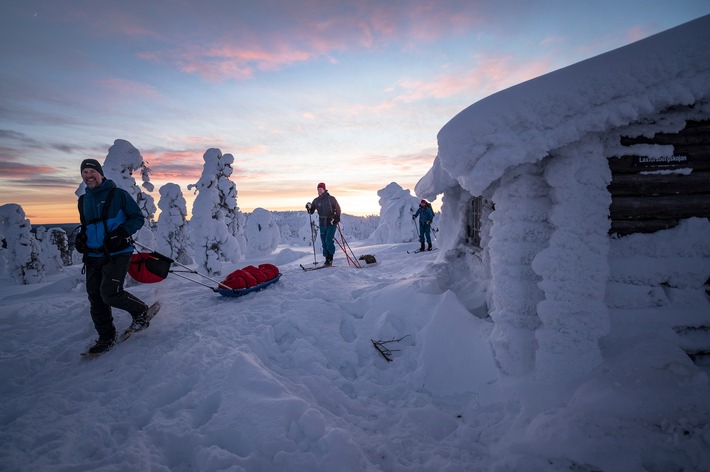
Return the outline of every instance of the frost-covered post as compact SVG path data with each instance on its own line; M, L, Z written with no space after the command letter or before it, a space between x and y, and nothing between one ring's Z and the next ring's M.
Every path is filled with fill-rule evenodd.
M413 224L412 216L416 211L419 205L419 201L416 197L412 196L409 190L405 190L398 184L393 182L378 191L380 210L380 224L369 238L375 243L399 243L416 241L418 239L417 234L417 225Z
M608 256L610 219L608 214L612 198L607 187L611 180L611 173L599 138L592 136L560 150L549 162L544 175L552 190L551 197L554 203L549 219L554 228L547 247L538 254L532 262L532 268L541 278L539 285L545 294L545 299L539 303L537 310L543 325L535 332L538 345L536 360L536 375L540 381L549 381L558 379L571 380L585 375L603 362L598 341L610 331L609 313L605 300L606 286L609 276Z
M269 211L262 208L256 208L247 219L245 235L246 237L248 254L255 256L271 254L277 247L280 242L280 230L274 219Z
M193 262L193 253L191 245L189 226L187 220L187 212L186 203L179 185L172 183L168 183L159 188L160 198L158 205L161 211L156 226L156 247L157 251L168 256L182 264L187 265Z
M23 285L43 282L45 278L45 269L41 260L39 243L32 233L30 220L26 219L24 211L19 204L10 203L0 206L0 239L4 239L7 247L5 256L7 273L19 284Z
M490 315L495 323L490 338L496 359L502 371L511 375L522 375L533 370L536 346L535 331L541 324L537 312L537 305L545 295L538 285L540 279L530 267L530 262L538 252L546 247L551 231L547 218L552 204L547 196L549 187L543 179L540 165L526 165L504 175L492 198L496 209L488 216L492 222L489 241L485 247L490 261L490 276L489 293L492 301Z
M136 180L133 176L134 173L140 172L142 182L141 186L148 192L152 192L154 188L149 176L151 169L146 164L138 149L129 142L118 138L109 149L105 161L102 166L106 178L111 179L118 187L127 191L134 199L140 208L146 220L145 225L133 236L136 240L150 247L154 247L154 238L151 227L156 211L156 207L152 196L146 193L136 184Z
M238 237L233 233L243 227L243 216L236 206L236 188L229 178L232 172L231 164L234 160L231 154L222 155L220 149L210 148L203 155L204 165L201 177L197 183L188 185L188 190L195 189L197 196L193 204L190 226L196 263L212 275L221 275L223 262L237 262L243 258L246 244L242 233Z

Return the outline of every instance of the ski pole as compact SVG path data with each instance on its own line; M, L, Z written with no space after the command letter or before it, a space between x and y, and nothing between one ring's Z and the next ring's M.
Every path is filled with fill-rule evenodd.
M340 240L336 237L335 241L344 253L346 255L346 259L349 265L352 265L357 268L362 268L356 258L354 253L345 238L339 223L337 225L337 231L339 232ZM350 253L347 253L349 249Z
M310 227L312 243L314 258L314 262L312 264L317 265L316 251L315 247L316 233L314 222L313 224L312 214L308 210L309 215Z

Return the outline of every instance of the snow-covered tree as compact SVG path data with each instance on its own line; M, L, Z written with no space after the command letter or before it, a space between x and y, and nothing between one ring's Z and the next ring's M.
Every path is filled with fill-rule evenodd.
M159 188L160 198L158 205L161 211L156 226L156 250L161 253L167 255L179 263L186 265L193 263L193 251L191 246L189 225L187 219L187 212L186 203L179 185L172 183L168 183Z
M60 228L54 228L48 231L44 226L39 226L35 232L35 236L38 241L40 249L40 257L42 265L45 267L45 273L48 275L57 273L63 270L64 265L66 265L61 251L59 245L63 245L65 253L68 257L68 243L65 232Z
M232 172L233 155L229 154L222 155L220 149L210 148L203 155L204 165L201 177L197 183L188 185L188 190L195 189L197 196L193 204L192 215L190 222L195 261L211 275L220 275L222 271L222 264L227 261L236 262L243 259L246 247L246 241L243 235L244 217L236 205L236 186L228 179Z
M66 266L72 265L72 259L68 236L65 230L58 227L48 229L48 238L54 246L58 248L63 265Z
M146 164L138 149L129 142L118 138L109 149L105 160L102 166L105 177L115 182L118 188L126 190L136 201L146 219L146 224L133 236L136 240L150 247L154 247L154 239L151 226L157 209L154 202L154 198L146 192L151 192L155 189L150 180L150 175L151 170ZM134 176L136 172L140 172L142 182L141 186L145 192L137 185ZM83 194L86 186L82 183L75 194L79 195Z
M379 226L381 219L378 215L361 216L357 216L342 214L340 225L343 232L348 241L368 240L372 234Z
M7 273L19 284L29 284L43 282L45 278L45 269L41 260L39 243L32 233L30 220L26 219L24 211L19 204L10 203L0 206L0 238L4 239L7 247L5 256Z
M378 244L385 243L389 244L394 243L411 242L418 239L416 224L412 224L412 216L419 206L419 199L411 195L410 190L405 190L398 184L393 182L378 191L380 209L380 224L372 234L370 238L373 242Z
M304 210L300 211L270 211L271 215L279 228L280 232L280 244L285 244L297 246L311 246L311 238L308 213ZM356 241L367 240L373 232L379 226L380 218L377 214L364 217L342 214L340 225L348 241Z
M270 211L260 208L256 208L247 218L245 235L247 243L247 250L249 254L253 256L270 254L276 249L280 242L280 231Z

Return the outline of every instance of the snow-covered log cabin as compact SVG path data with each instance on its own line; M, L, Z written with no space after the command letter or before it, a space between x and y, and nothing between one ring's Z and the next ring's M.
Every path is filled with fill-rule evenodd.
M415 188L417 195L431 200L443 194L439 261L463 268L471 277L465 289L452 283L451 290L472 291L471 283L486 293L486 307L468 307L473 312L489 315L494 326L490 341L501 370L514 376L533 372L542 380L582 377L603 362L603 345L608 336L647 336L655 342L673 343L695 358L710 350L710 304L707 293L710 270L710 16L706 16L654 36L501 91L466 108L442 128L438 135L438 153L432 167Z

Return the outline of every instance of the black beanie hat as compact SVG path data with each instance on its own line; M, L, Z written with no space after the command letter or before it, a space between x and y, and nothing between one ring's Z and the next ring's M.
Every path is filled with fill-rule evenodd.
M86 159L81 163L80 170L81 171L82 171L86 168L92 168L102 175L103 177L104 175L101 165L97 160L93 159Z

